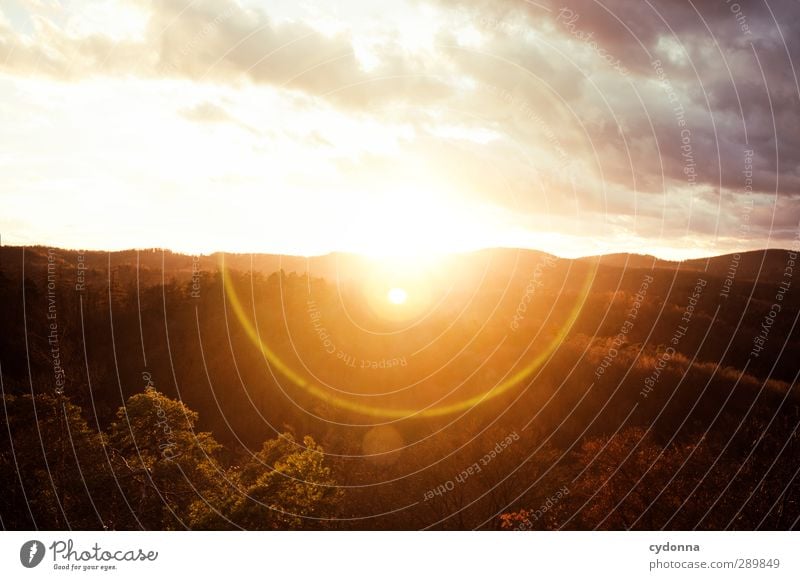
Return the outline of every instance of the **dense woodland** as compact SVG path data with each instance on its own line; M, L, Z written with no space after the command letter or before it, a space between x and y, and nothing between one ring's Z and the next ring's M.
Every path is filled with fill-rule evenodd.
M775 250L675 264L635 255L564 261L540 253L505 250L479 252L426 266L427 309L413 320L392 320L370 306L367 266L348 256L285 260L268 256L191 257L159 251L108 253L0 247L0 367L5 425L0 431L0 524L6 529L790 529L800 527L800 459L798 377L800 282L791 278L792 253Z

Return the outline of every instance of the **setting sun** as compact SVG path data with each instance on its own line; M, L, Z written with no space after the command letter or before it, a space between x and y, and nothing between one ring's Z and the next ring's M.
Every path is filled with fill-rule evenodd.
M407 299L407 293L404 289L400 288L393 288L389 290L387 296L388 300L393 304L398 305L404 304Z

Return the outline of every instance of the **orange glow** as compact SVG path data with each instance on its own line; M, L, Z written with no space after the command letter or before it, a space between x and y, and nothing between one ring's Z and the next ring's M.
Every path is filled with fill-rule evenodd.
M550 357L566 337L576 320L586 300L597 270L599 262L595 260L591 268L587 268L587 275L567 316L559 330L544 347L533 355L522 369L492 385L488 385L484 392L453 403L434 403L422 408L401 408L387 407L360 402L346 398L331 392L286 364L269 345L264 342L245 309L237 293L225 267L223 253L220 264L224 283L226 301L231 307L237 319L254 345L259 349L267 362L296 387L337 408L384 420L388 423L398 420L431 417L438 417L465 412L497 397L519 386L539 369Z

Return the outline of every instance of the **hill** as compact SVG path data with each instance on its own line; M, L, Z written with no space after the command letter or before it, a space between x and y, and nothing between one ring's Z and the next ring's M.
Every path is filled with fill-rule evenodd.
M4 397L65 397L93 430L114 432L120 406L151 388L199 413L197 427L221 442L220 458L236 470L268 440L288 432L298 441L308 434L323 446L332 476L346 492L337 500L341 527L411 529L429 526L445 529L525 525L591 528L600 523L619 530L635 520L640 529L699 527L720 530L735 515L738 528L752 529L763 520L774 529L786 529L800 512L800 493L794 476L800 452L793 434L800 416L797 384L800 299L784 274L792 256L784 249L673 263L630 254L568 260L533 251L493 249L419 262L377 260L343 254L307 258L225 254L226 274L220 270L221 255L193 257L164 251L92 252L4 247L0 249L0 366ZM573 479L576 485L551 518L532 523L523 515ZM428 494L477 462L482 474L431 499ZM31 526L26 514L2 505L4 525ZM17 426L30 421L19 398L7 400ZM606 472L624 464L630 478L601 485ZM386 290L399 284L408 296L402 305L388 302ZM13 452L4 433L0 457L13 476ZM688 497L692 506L670 521L674 508ZM2 481L18 497L18 480ZM708 511L724 490L725 504ZM612 511L622 501L630 515ZM657 467L644 457L660 457ZM397 504L415 507L392 512ZM587 501L597 509L580 511ZM591 459L598 453L611 463ZM480 467L488 453L492 464Z

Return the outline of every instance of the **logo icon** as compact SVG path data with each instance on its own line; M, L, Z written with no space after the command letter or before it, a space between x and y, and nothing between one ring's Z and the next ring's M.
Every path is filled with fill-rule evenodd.
M20 560L23 566L27 568L33 568L40 564L45 555L45 547L43 543L37 540L30 540L23 544L20 550Z

